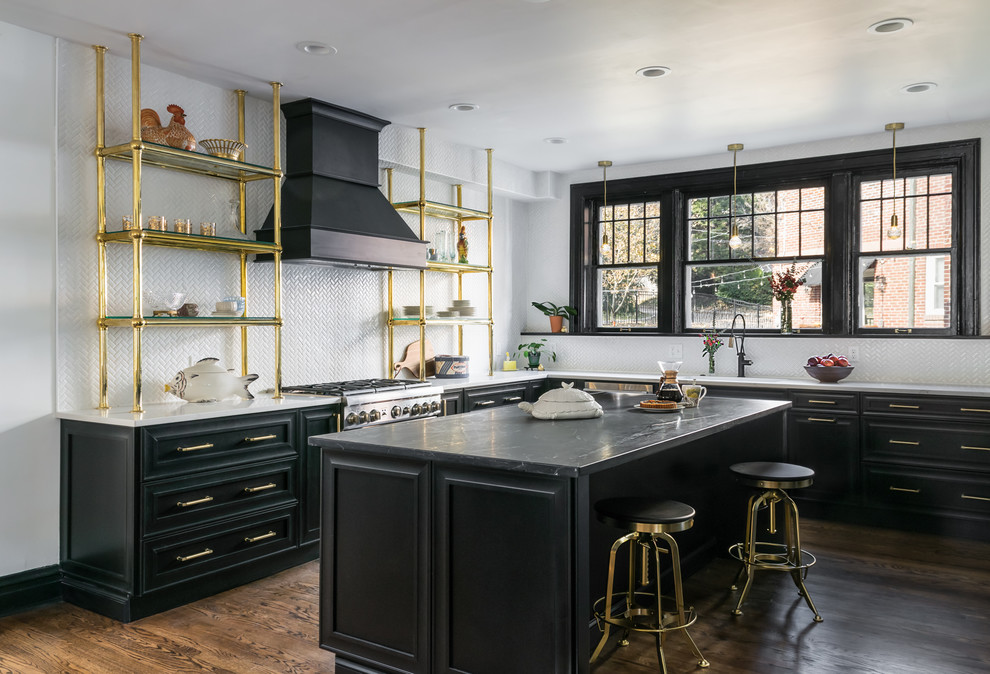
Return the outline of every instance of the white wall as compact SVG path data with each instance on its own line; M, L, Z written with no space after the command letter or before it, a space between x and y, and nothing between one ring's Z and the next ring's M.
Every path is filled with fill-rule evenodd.
M3 160L0 164L0 286L0 337L3 383L0 389L0 576L58 563L59 479L58 427L54 416L54 290L56 230L55 207L55 39L0 22L0 144Z
M863 381L885 381L915 383L949 383L990 386L990 342L986 339L901 339L796 336L747 339L745 350L754 363L747 371L752 376L781 377L805 377L801 367L811 354L848 353L851 346L860 349L853 378ZM569 294L569 185L602 180L600 168L567 174L557 200L530 206L532 217L525 235L517 236L513 269L517 287L525 288L525 296L513 298L515 312L526 311L520 323L529 331L547 331L547 319L528 304L534 300L565 301ZM557 369L658 373L657 360L682 360L671 356L671 346L679 346L683 353L683 372L689 375L707 372L707 362L701 351L700 337L693 335L668 337L621 336L613 337L571 336L548 338L548 344L558 354ZM741 165L887 148L891 147L889 134L882 133L771 148L748 148L738 156ZM981 160L981 211L985 213L990 203L990 120L913 129L907 116L908 127L897 136L899 147L960 139L981 138L984 145ZM679 160L609 168L608 180L731 166L731 154L725 152ZM981 334L990 336L990 244L990 221L981 218ZM736 362L733 352L725 346L717 355L717 375L735 376Z

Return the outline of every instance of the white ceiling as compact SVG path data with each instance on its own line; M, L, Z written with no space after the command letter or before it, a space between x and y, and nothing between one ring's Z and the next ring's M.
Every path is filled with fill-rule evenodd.
M909 128L990 117L990 3L986 0L523 0L175 0L0 0L0 20L86 44L105 44L115 54L129 55L128 32L141 32L144 63L231 88L243 88L263 98L270 96L269 80L283 81L283 101L312 97L365 112L402 125L427 127L431 135L469 146L495 148L497 159L533 170L567 171L592 168L603 158L618 165L717 153L733 142L743 142L747 149L881 132L886 122L903 121ZM913 27L886 35L866 32L871 23L896 16L914 19ZM294 48L299 41L321 41L339 50L332 56L310 56ZM633 75L637 69L655 65L671 67L670 75L652 80ZM902 94L902 86L925 81L937 82L939 88L924 94ZM481 106L474 112L454 113L447 106L464 101ZM567 137L566 144L548 145L546 137Z

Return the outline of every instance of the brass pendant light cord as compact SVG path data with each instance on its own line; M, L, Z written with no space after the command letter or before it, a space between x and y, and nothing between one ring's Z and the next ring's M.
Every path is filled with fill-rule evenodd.
M603 170L603 215L607 209L607 168L612 165L612 161L602 160L597 163ZM602 237L600 251L603 256L608 255L612 252L608 236L604 229L604 217L599 221L602 226Z

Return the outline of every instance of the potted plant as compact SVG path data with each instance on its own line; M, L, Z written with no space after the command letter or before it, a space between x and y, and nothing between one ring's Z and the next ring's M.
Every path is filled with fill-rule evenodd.
M540 367L542 349L546 347L546 339L542 338L538 341L518 345L518 350L515 356L524 355L528 358L528 367L531 369L536 369ZM556 361L556 353L550 350L549 355L553 361Z
M577 312L574 307L566 305L559 306L550 302L532 302L532 306L538 309L550 318L551 332L562 332L562 326L563 318L576 316Z

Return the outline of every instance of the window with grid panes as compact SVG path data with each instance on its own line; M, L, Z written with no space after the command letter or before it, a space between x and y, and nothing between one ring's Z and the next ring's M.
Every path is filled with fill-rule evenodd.
M819 183L786 189L744 192L733 195L695 196L687 199L686 226L689 232L688 255L684 265L685 310L684 329L728 328L736 314L743 314L748 329L780 329L780 303L773 298L770 282L772 274L784 272L793 264L798 278L804 280L792 302L794 329L820 329L822 325L822 266L824 259L826 187ZM728 243L734 226L743 244L734 250Z
M572 233L571 303L580 311L573 331L591 334L624 331L694 333L713 324L726 328L736 312L746 316L748 330L778 331L780 311L770 292L770 275L793 265L803 283L794 302L794 329L841 335L874 333L980 335L979 139L967 139L897 148L897 184L891 179L891 151L887 149L740 166L735 197L727 190L734 182L732 167L608 181L609 208L605 212L601 182L571 185ZM903 235L892 240L887 233L891 214L897 213ZM735 251L727 246L734 221L744 245ZM600 244L603 234L618 248L603 255ZM659 240L655 259L644 242ZM656 237L646 227L656 213Z
M657 328L659 299L658 286L658 265L660 261L660 248L661 206L658 200L607 205L598 208L598 241L603 242L598 247L598 262L595 276L597 280L597 323L599 327L622 328Z
M868 329L918 330L945 330L951 326L953 247L953 176L948 172L892 179L864 180L859 183L859 240L857 260L859 304L857 314L858 327ZM890 218L897 215L899 227L892 231Z

